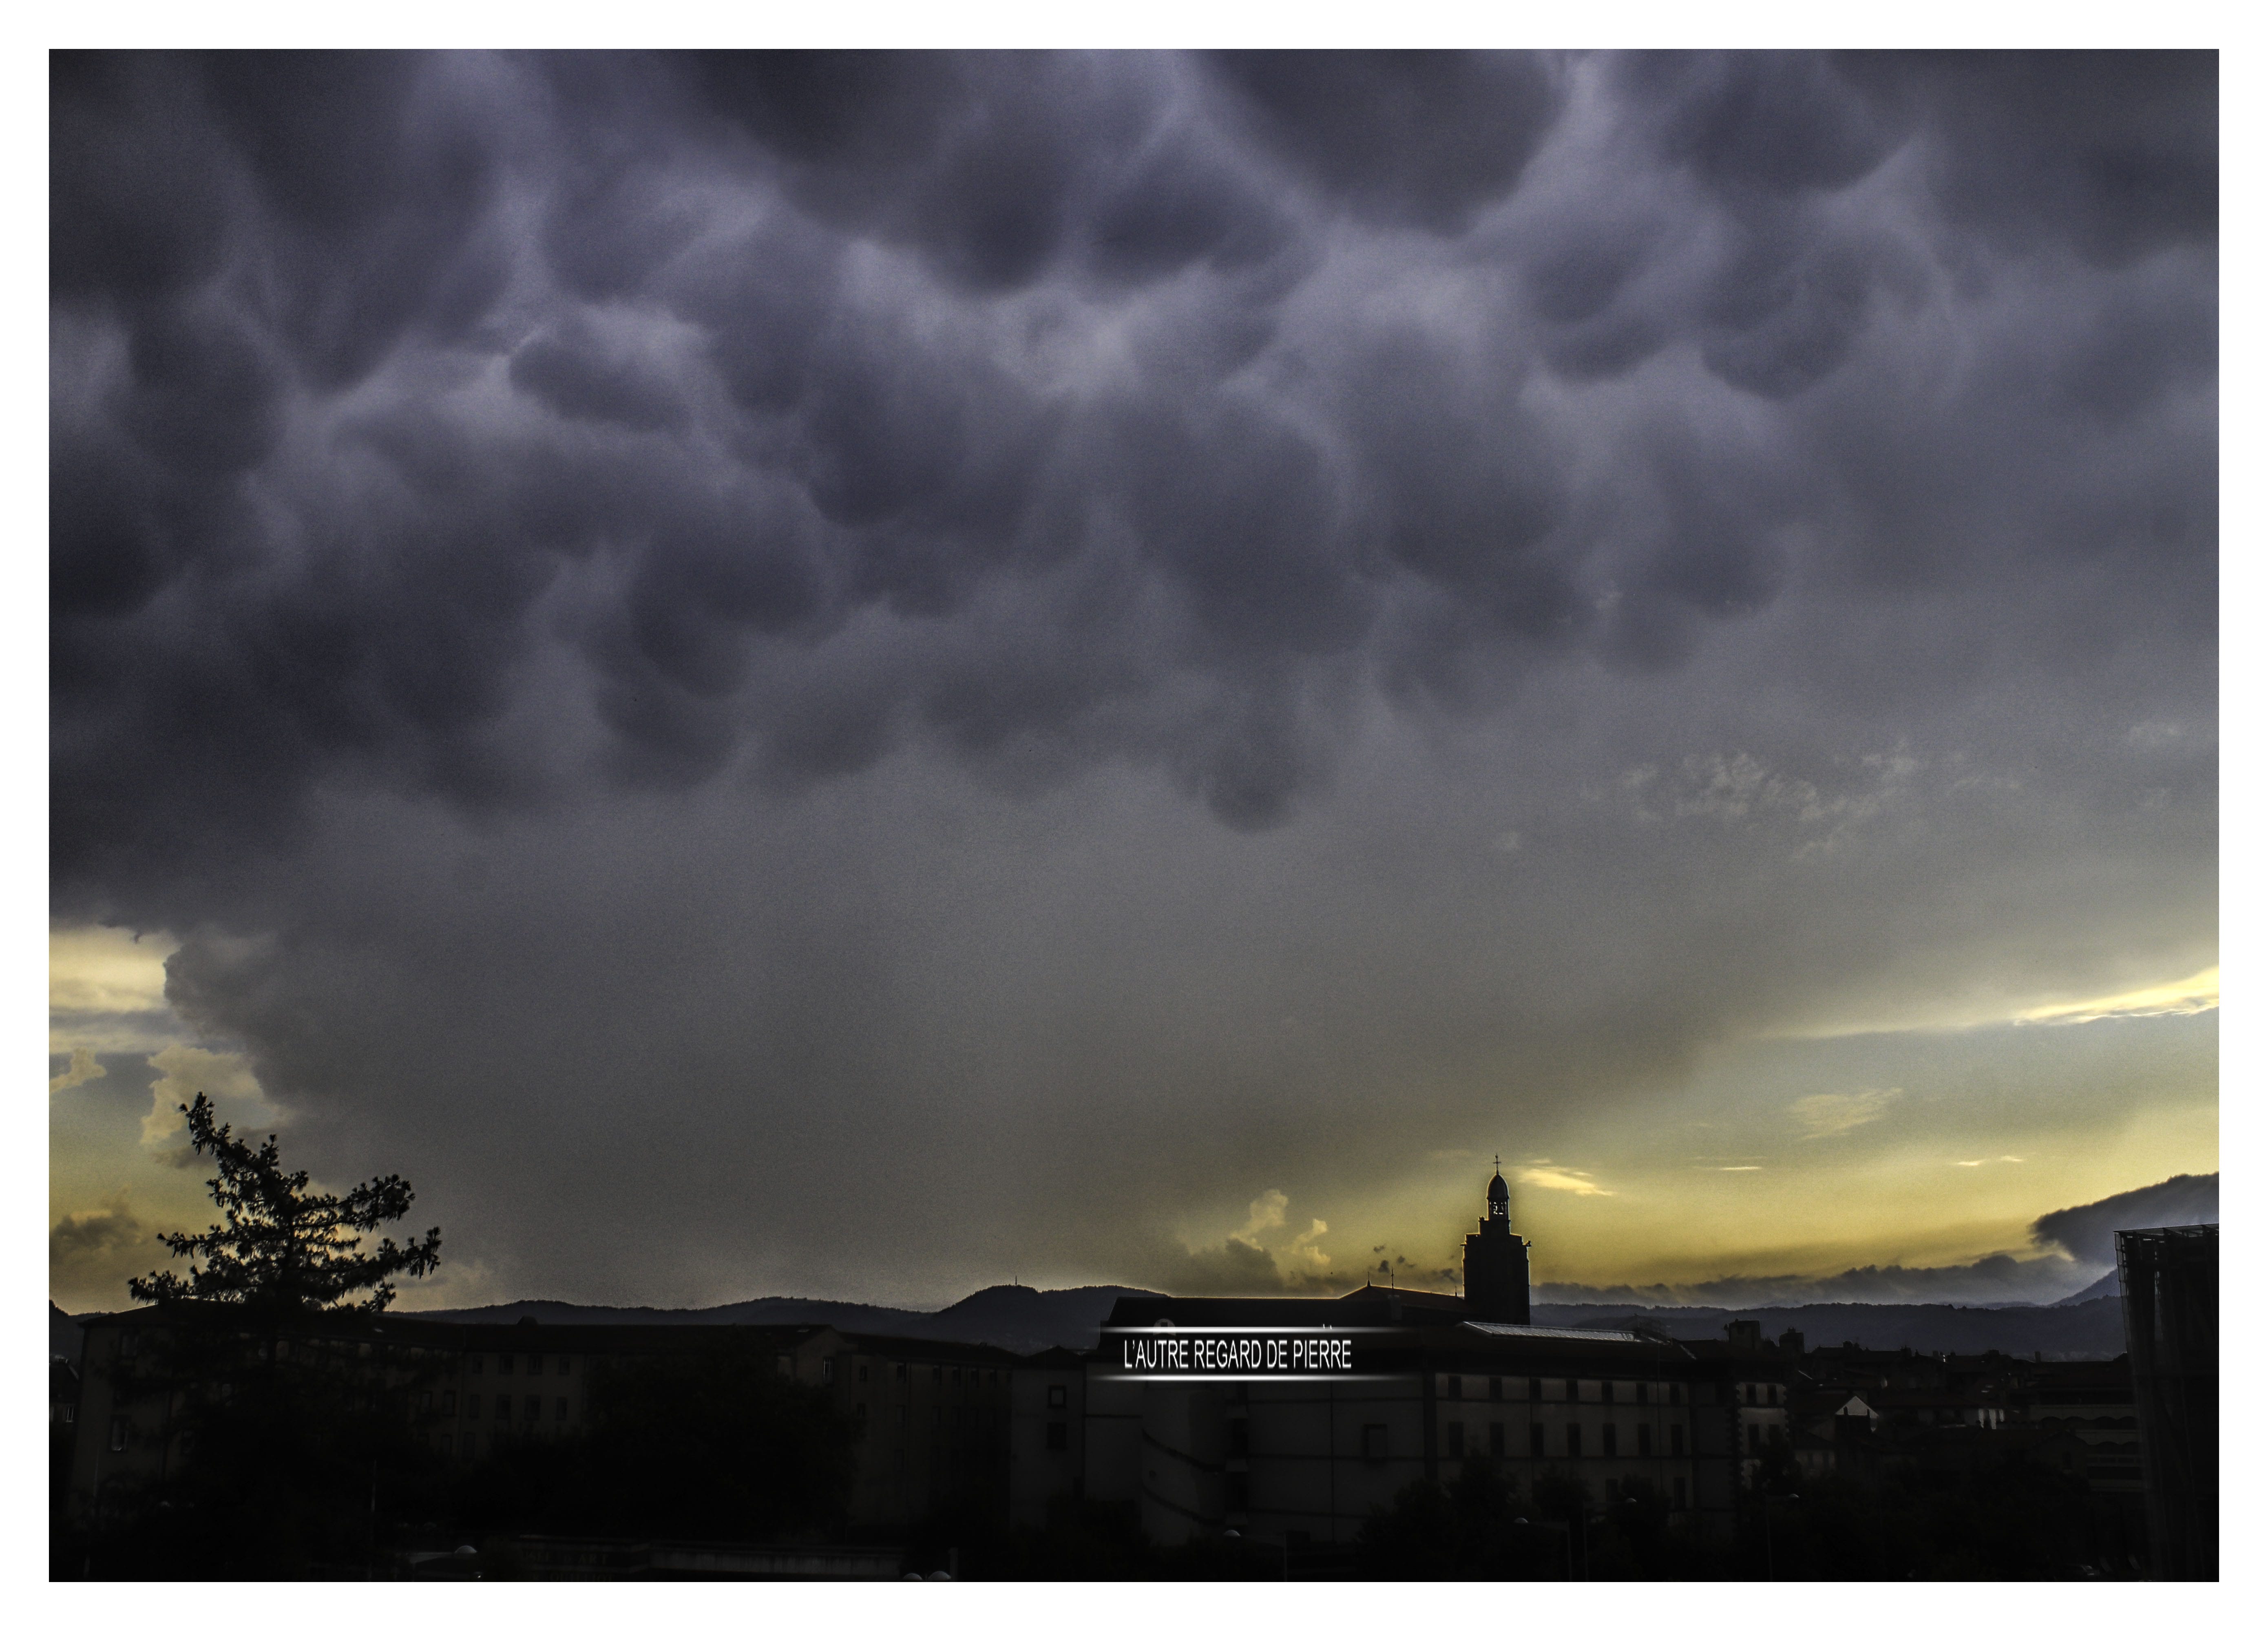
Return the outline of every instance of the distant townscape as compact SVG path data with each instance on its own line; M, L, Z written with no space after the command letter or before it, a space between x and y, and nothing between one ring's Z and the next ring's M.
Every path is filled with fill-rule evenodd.
M1463 1296L1372 1285L1336 1298L1174 1297L1125 1287L994 1287L935 1313L775 1297L695 1311L543 1304L315 1320L259 1332L229 1310L171 1306L73 1319L50 1306L59 1573L192 1572L153 1514L159 1492L195 1488L200 1416L291 1377L289 1409L353 1439L345 1480L370 1522L309 1541L306 1567L407 1576L488 1572L534 1577L948 1573L1522 1576L2212 1576L2217 1228L2204 1224L2121 1233L2127 1294L2030 1309L1830 1305L1771 1311L1530 1304L1527 1254L1500 1176L1466 1248ZM1154 1332L1309 1329L1357 1332L1363 1375L1340 1381L1130 1378L1112 1360L1111 1327ZM665 1511L624 1504L626 1454L670 1484L733 1493ZM2128 1347L2138 1275L2152 1298L2156 1346L2139 1362ZM655 1441L656 1412L701 1442Z

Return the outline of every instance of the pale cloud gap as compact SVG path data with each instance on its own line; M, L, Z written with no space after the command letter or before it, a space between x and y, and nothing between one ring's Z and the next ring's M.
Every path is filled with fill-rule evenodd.
M1892 1102L1902 1095L1903 1089L1866 1090L1852 1093L1827 1093L1810 1095L1796 1099L1787 1106L1789 1113L1806 1128L1803 1137L1808 1140L1839 1135L1885 1117Z
M1954 1161L1953 1165L1967 1168L1978 1168L1988 1164L2022 1164L2024 1157L2010 1155L2005 1155L1995 1157Z

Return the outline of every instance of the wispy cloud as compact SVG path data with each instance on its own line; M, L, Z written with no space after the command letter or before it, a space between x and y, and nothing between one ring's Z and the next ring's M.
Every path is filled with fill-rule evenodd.
M1838 1135L1885 1117L1892 1102L1903 1094L1901 1088L1810 1095L1795 1100L1788 1106L1788 1111L1806 1129L1804 1138L1813 1139Z
M2105 1019L2182 1016L2215 1010L2220 1006L2219 970L2216 964L2185 980L2081 1002L2047 1004L2017 1014L2017 1024L2071 1025Z
M1970 1160L1956 1160L1952 1164L1961 1167L1976 1168L1987 1164L2022 1164L2024 1157L2010 1155L2004 1155L1999 1157Z
M1514 1174L1516 1181L1530 1187L1558 1190L1586 1196L1608 1196L1616 1193L1598 1185L1590 1172L1550 1164L1536 1164L1520 1169Z

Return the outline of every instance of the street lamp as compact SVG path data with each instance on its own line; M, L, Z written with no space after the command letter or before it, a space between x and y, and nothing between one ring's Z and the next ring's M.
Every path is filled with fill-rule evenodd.
M1772 1549L1771 1505L1775 1502L1793 1503L1800 1500L1799 1495L1792 1493L1782 1496L1765 1495L1761 1497L1764 1511L1764 1525L1766 1557L1766 1574L1767 1583L1775 1579Z

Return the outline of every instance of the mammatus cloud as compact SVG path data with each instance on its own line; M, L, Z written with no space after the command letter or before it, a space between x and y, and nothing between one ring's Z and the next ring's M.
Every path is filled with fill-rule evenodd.
M1883 1118L1904 1090L1864 1090L1852 1093L1827 1093L1804 1096L1787 1106L1788 1113L1806 1129L1803 1137L1812 1139L1838 1135Z
M837 1285L875 1273L998 1278L1001 1240L1046 1241L1065 1271L1095 1275L1211 1201L1276 1181L1322 1213L1441 1148L1508 1146L1675 1084L1712 1042L1857 1010L1878 1024L1984 990L2003 1006L2159 983L2214 959L2218 91L2211 55L2156 56L158 55L56 55L51 77L51 831L58 917L176 935L165 1009L54 1050L240 1052L319 1169L403 1168L494 1274L640 1297ZM1283 1272L1291 1250L1232 1238L1205 1257L1226 1280Z

